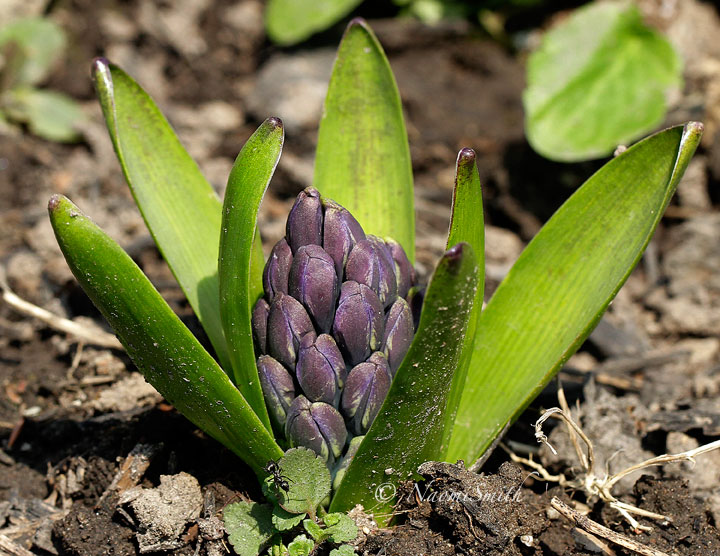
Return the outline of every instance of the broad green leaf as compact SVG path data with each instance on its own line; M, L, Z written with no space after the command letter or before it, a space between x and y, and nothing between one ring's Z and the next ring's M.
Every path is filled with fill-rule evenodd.
M402 245L411 261L414 261L414 219L412 175L409 148L400 99L396 84L383 50L373 33L364 21L356 19L349 24L339 48L328 90L320 126L315 164L314 184L324 197L331 198L345 207L356 217L366 232L383 237L391 237Z
M5 59L3 71L10 71L10 80L3 83L3 87L8 88L25 85L35 85L47 77L53 65L63 53L66 43L66 38L62 28L48 18L23 18L0 27L0 51ZM4 78L9 79L6 74Z
M297 514L291 513L278 506L273 506L272 519L273 526L279 531L286 531L292 529L302 522L306 515L307 514Z
M311 518L315 517L317 507L330 493L331 484L329 471L324 461L314 452L306 448L299 447L288 450L278 463L282 477L287 480L289 488L286 492L274 484L272 475L266 479L267 492L271 494L270 498L277 500L278 505L288 512L296 514L309 514Z
M281 457L282 451L229 378L174 313L134 262L115 242L79 211L77 207L63 196L54 196L49 203L50 219L61 249L71 270L87 294L113 328L129 355L148 381L189 420L233 451L259 474L269 460Z
M67 95L54 91L41 90L30 87L18 87L6 93L4 107L9 117L16 121L22 122L27 124L31 132L50 141L66 142L76 141L80 136L76 128L83 118L83 114L78 104Z
M222 226L218 267L219 281L220 308L225 337L231 359L234 383L270 431L271 427L256 368L251 325L251 316L253 305L263 290L261 280L251 270L254 236L260 203L278 162L283 144L283 123L277 118L268 118L248 140L237 157L229 178L223 205Z
M265 11L265 24L268 35L273 42L282 45L292 45L307 39L312 35L329 27L351 12L363 0L269 0Z
M446 249L461 242L469 243L476 255L478 263L478 284L465 338L463 350L458 367L454 375L449 398L448 408L445 414L445 428L442 446L447 449L450 439L473 351L477 321L482 308L484 293L485 271L484 222L481 185L476 163L476 154L472 149L464 148L458 154L456 164L455 185L453 195L450 226Z
M166 119L143 89L119 68L102 59L97 59L93 66L95 84L113 145L134 198L155 241L210 339L223 367L230 371L230 360L221 322L217 271L221 223L221 202L212 187L202 175L196 164L182 146Z
M271 516L272 509L269 505L252 502L239 502L227 505L223 511L223 518L229 541L236 553L240 556L258 556L261 550L267 546L275 532L272 525Z
M526 248L498 288L479 319L474 351L446 461L462 459L469 463L481 455L505 426L519 415L588 336L641 257L700 140L702 124L692 123L684 127L673 127L643 140L601 168L558 210Z
M355 539L358 533L358 528L354 521L345 513L329 513L322 518L326 526L324 533L330 542L337 543L349 542Z
M315 544L313 540L309 539L304 535L299 535L288 544L288 556L309 556L315 547Z
M579 9L545 36L541 46L528 60L527 85L523 98L526 114L525 124L528 140L536 151L550 159L565 161L574 161L600 157L611 153L618 145L627 143L653 129L662 122L666 111L666 97L670 90L681 88L682 74L681 60L667 40L643 24L639 11L630 2L598 2Z
M460 243L446 252L439 262L428 287L417 332L412 344L395 376L385 401L350 464L331 502L330 512L347 511L359 503L368 511L372 511L379 523L387 522L390 516L395 490L399 482L408 479L422 462L440 459L445 451L443 447L444 426L453 375L458 365L477 287L478 266L473 250L468 244Z

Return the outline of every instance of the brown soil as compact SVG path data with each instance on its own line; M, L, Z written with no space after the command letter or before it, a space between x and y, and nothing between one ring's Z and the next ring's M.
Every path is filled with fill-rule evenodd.
M310 183L317 121L317 97L282 95L269 68L289 76L302 55L322 84L343 26L332 29L301 48L282 50L268 44L259 25L262 7L258 0L183 3L66 0L49 3L51 16L70 33L70 51L47 84L82 100L87 116L81 144L52 144L25 133L0 137L0 265L11 288L20 296L55 313L100 327L106 326L73 279L55 243L44 207L54 192L65 193L126 248L192 330L203 337L196 320L154 246L125 186L92 92L88 71L92 57L106 54L139 80L164 110L209 179L219 191L243 142L266 116L277 115L288 121L285 152L262 209L261 231L269 246L281 236L286 209L297 191ZM263 499L251 471L233 455L197 430L146 386L125 354L82 344L0 304L0 554L138 555L142 534L158 534L155 552L174 554L223 554L222 538L213 533L213 517L236 498ZM720 327L716 315L720 304L719 195L720 142L711 101L720 77L706 69L718 58L696 37L696 58L708 61L702 74L689 64L686 90L668 117L669 124L691 118L705 120L709 134L691 166L647 255L586 345L560 373L571 405L580 402L581 423L597 444L598 457L614 466L712 441L720 435ZM370 21L388 51L406 109L415 176L418 220L418 271L426 276L444 246L456 152L465 145L477 149L487 217L488 296L536 229L601 163L562 165L542 160L524 141L522 126L523 52L510 52L463 23L427 29L409 21L383 19ZM588 536L549 508L553 494L588 511L591 519L657 550L680 554L719 554L720 465L717 453L699 456L697 468L679 464L618 486L623 501L673 517L672 524L651 523L653 534L635 534L613 509L539 481L508 462L505 453L497 450L479 476L455 465L431 464L422 468L426 483L405 485L393 528L369 534L358 550L364 554L630 554L625 549ZM147 492L177 477L190 477L187 498L198 511L176 531L155 531L114 483L125 465L142 463L133 450L148 450L137 485ZM542 408L557 405L556 389L551 385L508 433L505 440L518 453L537 448L529 426ZM553 473L566 472L577 464L559 426L549 435L561 454L556 458L543 449L536 457ZM510 28L533 30L549 16L541 10L509 23ZM451 493L518 493L515 499L452 499ZM357 13L369 16L389 15L389 8L371 2ZM720 32L715 15L702 17L703 29Z

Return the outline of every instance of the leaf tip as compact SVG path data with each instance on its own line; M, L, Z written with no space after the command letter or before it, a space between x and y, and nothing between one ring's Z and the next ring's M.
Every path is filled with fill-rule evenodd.
M66 198L59 194L53 194L48 202L48 212L52 213L58 209L62 200Z
M476 154L474 150L470 148L465 147L459 151L457 159L457 164L458 166L462 165L466 165L474 163L476 158Z
M106 79L110 79L110 64L109 60L104 57L95 57L92 62L91 71L92 77L96 80L99 78Z
M684 130L683 134L685 139L692 138L698 140L702 135L704 131L704 124L701 122L691 121L686 124Z
M367 21L364 18L360 17L354 17L348 24L347 30L348 29L349 30L354 27L359 26L364 28L367 29L368 27Z
M283 129L283 124L282 120L278 117L273 116L268 118L267 118L265 122L270 128L275 129Z

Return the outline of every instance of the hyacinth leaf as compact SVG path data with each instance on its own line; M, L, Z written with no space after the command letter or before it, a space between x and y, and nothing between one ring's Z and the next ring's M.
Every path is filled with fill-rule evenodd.
M374 514L377 521L386 523L392 512L393 493L399 482L408 479L422 462L440 459L444 452L442 445L452 378L460 360L478 281L478 266L472 247L465 243L460 243L446 252L439 262L427 290L418 330L411 346L396 374L384 403L349 466L331 502L330 512L347 511L359 503Z
M272 509L270 505L251 502L240 502L227 505L223 511L223 518L229 541L239 556L257 556L269 543L275 533L271 517Z
M79 283L113 328L129 355L148 381L189 420L233 451L260 475L268 460L281 457L282 451L227 375L180 320L125 251L66 198L55 195L49 203L50 218L58 242L68 264Z
M483 453L508 423L514 421L588 336L641 257L699 142L703 124L691 123L660 132L638 143L605 165L568 199L525 249L479 317L475 347L446 460L472 462Z
M330 493L331 487L330 473L323 459L311 450L301 447L289 449L278 463L281 476L288 482L288 491L282 489L276 484L272 475L265 480L265 490L271 500L275 501L283 509L292 514L308 514L311 518L315 517L317 508Z
M340 45L331 78L320 125L315 164L314 186L325 196L334 200L350 211L366 232L382 237L391 237L402 245L411 261L414 261L414 217L412 173L408 141L398 90L387 59L378 41L365 21L355 18L349 25Z
M218 264L220 308L225 337L231 358L233 379L243 395L270 431L271 427L256 367L251 326L251 317L253 306L262 293L262 280L255 280L251 268L254 233L261 201L280 157L284 138L282 122L276 118L268 118L248 140L237 157L229 178L223 205L219 260Z
M446 249L462 241L471 245L476 256L478 267L478 284L465 338L465 343L459 365L454 375L448 406L445 416L446 421L442 447L447 449L464 386L474 346L477 321L482 310L485 278L485 245L485 232L481 184L476 162L476 153L472 149L464 148L458 154L456 164L455 185L453 195L450 226Z
M268 35L273 42L282 45L291 45L303 41L315 33L329 27L351 12L363 0L268 0L265 15L265 24Z
M152 100L138 84L118 67L103 59L97 59L93 65L93 74L96 88L108 129L125 177L150 232L206 332L224 368L230 369L230 360L221 322L217 270L221 223L221 201L181 143L167 121ZM262 267L262 260L254 266Z

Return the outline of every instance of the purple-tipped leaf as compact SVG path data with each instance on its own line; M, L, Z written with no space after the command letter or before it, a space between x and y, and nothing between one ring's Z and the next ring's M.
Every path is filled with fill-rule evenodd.
M295 390L293 378L283 365L269 355L263 355L258 358L257 363L260 382L270 417L273 424L278 430L283 430L285 425L287 412L295 396Z
M308 187L299 194L294 205L289 213L286 225L286 239L294 255L300 247L311 244L322 245L322 238L323 218L321 198L319 192L314 187Z
M341 350L350 364L355 365L367 359L373 351L379 350L384 334L384 313L383 306L375 292L365 285L352 281L346 281L342 285L337 309L333 326L333 334Z
M278 293L287 294L290 269L293 261L293 256L287 241L283 238L275 244L266 263L263 273L263 285L266 297L271 304Z
M387 313L386 319L384 339L382 349L387 357L390 369L393 377L399 367L412 342L414 334L414 326L413 317L409 304L402 298L398 298Z
M332 258L335 264L336 273L339 279L343 280L344 269L351 251L359 241L367 238L361 226L348 210L331 200L324 200L325 211L324 216L323 247Z
M312 323L302 304L291 296L279 293L275 298L270 308L267 327L267 346L269 354L290 369L295 367L297 352L302 338L309 332L315 332Z
M368 430L384 401L391 385L390 370L386 357L380 352L375 352L368 360L353 367L349 373L343 392L341 407L343 413L347 419L348 428L352 434L358 435L363 434Z
M320 401L337 406L341 390L346 379L347 371L342 355L333 338L327 334L322 334L315 338L313 334L308 334L303 339L300 346L296 368L297 379L306 397L313 402Z
M331 327L335 310L335 306L339 292L339 281L336 274L333 259L318 245L308 245L300 247L297 251L290 271L289 288L289 293L303 304L319 332L329 332Z

